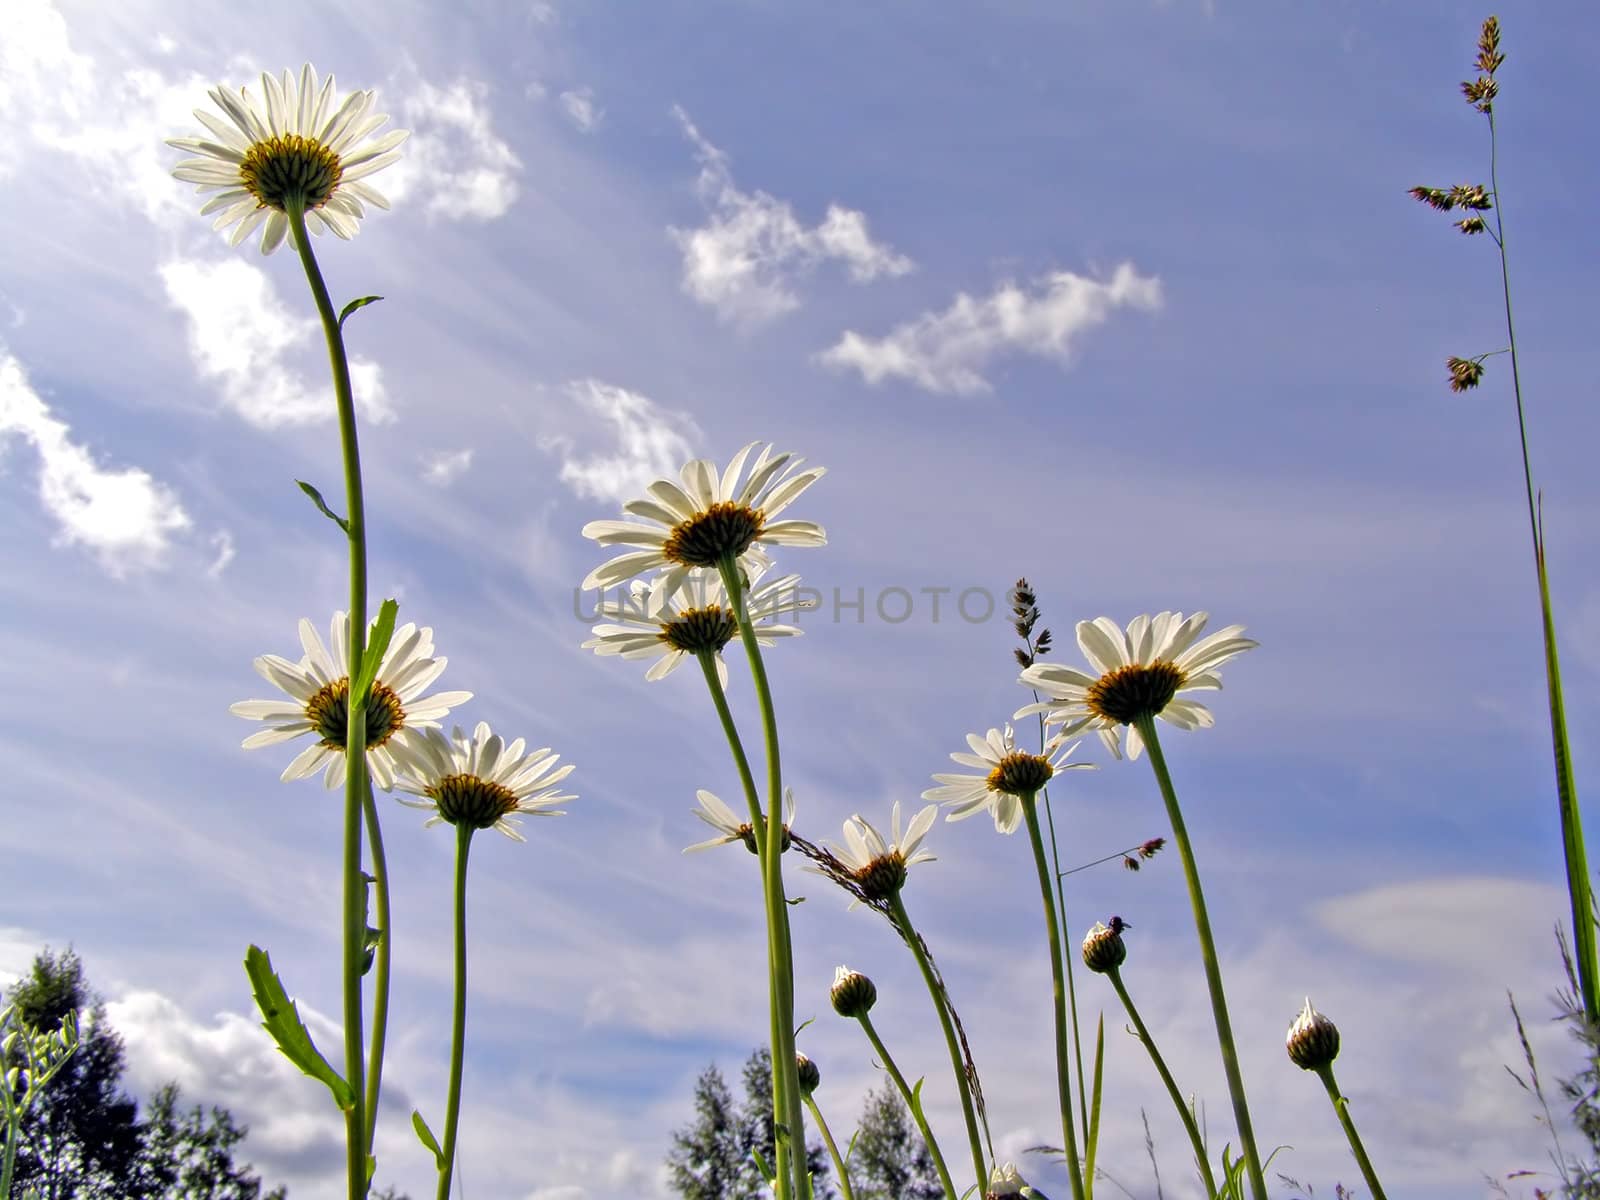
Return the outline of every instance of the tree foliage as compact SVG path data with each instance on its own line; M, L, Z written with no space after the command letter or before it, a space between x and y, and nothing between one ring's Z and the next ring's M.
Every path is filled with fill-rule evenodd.
M848 1165L856 1200L936 1200L944 1194L925 1142L911 1120L903 1099L892 1083L886 1081L880 1090L868 1093L865 1099L858 1129Z
M107 1022L103 1004L88 986L79 957L69 949L57 955L46 951L36 956L29 974L17 982L6 997L22 1019L35 1028L55 1028L69 1011L79 1013L80 1047L41 1094L23 1124L14 1187L16 1196L35 1188L42 1200L286 1200L282 1187L264 1195L259 1177L234 1163L233 1152L247 1134L226 1109L212 1107L209 1118L198 1105L184 1111L176 1084L157 1090L141 1120L138 1103L121 1089L125 1058L123 1041Z
M672 1189L686 1200L764 1200L771 1193L756 1163L756 1153L770 1168L774 1162L774 1133L770 1051L764 1048L753 1051L740 1072L745 1101L738 1106L719 1069L713 1063L697 1078L694 1095L695 1117L691 1124L675 1131L667 1161ZM808 1163L812 1171L816 1200L828 1200L833 1194L827 1185L829 1165L825 1150L816 1142L808 1146Z

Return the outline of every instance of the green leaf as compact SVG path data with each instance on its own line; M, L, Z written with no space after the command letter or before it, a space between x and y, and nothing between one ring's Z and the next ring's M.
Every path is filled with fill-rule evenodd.
M1102 1098L1104 1035L1104 1020L1102 1012L1098 1021L1093 1066L1090 1105L1084 1164L1085 1198L1092 1198Z
M775 1181L775 1173L760 1153L758 1149L752 1148L749 1155L755 1163L763 1178L769 1186L774 1185Z
M360 673L350 690L350 704L365 703L392 637L398 606L395 600L386 598L381 605L379 614L371 629L364 653Z
M382 300L383 296L371 295L352 300L344 306L338 318L338 324L341 330L347 318L361 308Z
M412 1116L413 1127L420 1141L434 1156L437 1169L443 1170L445 1166L444 1156L433 1133L419 1110L414 1109Z
M263 1024L282 1053L306 1074L323 1082L330 1090L337 1105L347 1113L355 1107L356 1099L354 1091L316 1048L310 1034L272 967L269 954L253 944L247 952L244 962L257 1005L264 1019Z
M295 480L299 487L312 501L317 508L324 516L333 521L348 535L351 530L347 521L333 512L326 503L319 490L311 484L302 480Z

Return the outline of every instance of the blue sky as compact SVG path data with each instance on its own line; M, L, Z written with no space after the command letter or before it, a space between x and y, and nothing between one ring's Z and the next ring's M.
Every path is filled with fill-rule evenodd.
M373 590L434 631L450 686L476 693L459 714L562 751L581 799L521 845L481 838L471 878L474 974L462 1174L470 1195L550 1200L663 1195L658 1166L707 1061L733 1070L765 1030L753 864L738 851L685 858L695 788L737 788L700 682L590 655L574 587L602 555L577 532L681 460L768 439L830 469L794 513L827 526L829 546L779 557L826 600L770 658L801 827L817 840L918 796L968 732L1001 723L1020 702L1002 597L1019 573L1032 578L1065 662L1077 619L1203 608L1262 642L1226 669L1215 729L1166 740L1212 900L1260 1140L1322 1195L1357 1176L1317 1085L1283 1057L1281 1036L1307 992L1344 1030L1339 1076L1392 1192L1426 1198L1486 1192L1483 1176L1548 1166L1534 1108L1501 1068L1520 1061L1504 991L1515 989L1550 1078L1576 1067L1549 1005L1564 898L1534 599L1505 358L1476 393L1449 393L1442 361L1503 345L1491 242L1464 240L1404 191L1485 177L1487 130L1457 95L1484 12L1461 4L1146 2L984 6L526 3L234 6L19 0L0 53L0 390L0 714L10 774L0 972L19 972L39 946L75 944L129 1042L132 1081L145 1090L171 1077L251 1124L250 1157L299 1198L337 1194L340 1122L255 1029L240 956L265 944L330 1044L336 1011L337 804L316 784L277 781L292 751L243 752L230 701L266 694L250 659L293 652L299 616L323 626L344 598L342 545L292 482L338 491L338 451L322 349L295 259L225 246L169 171L207 88L312 61L413 130L403 161L374 180L395 201L352 241L317 244L334 295L387 297L352 321L372 524ZM1586 119L1600 24L1582 3L1504 4L1502 171L1536 472L1542 483L1580 789L1594 762L1600 634L1589 201L1600 185ZM905 897L940 958L973 1040L1001 1150L1054 1195L1065 1182L1022 1148L1053 1136L1047 968L1025 844L976 821L936 827ZM877 1075L867 1048L825 1002L835 963L869 971L896 1057L928 1081L936 1129L958 1146L960 1117L914 968L872 918L810 880L796 921L800 1006L831 1122L847 1129ZM447 1044L450 838L390 803L385 827L397 880L397 1003L378 1177L423 1195L432 1175L406 1117L442 1108ZM1135 925L1126 977L1176 1070L1226 1140L1226 1108L1177 861L1165 854L1135 876L1112 865L1072 877L1069 925L1119 913ZM1112 1069L1103 1162L1135 1196L1154 1195L1136 1110L1148 1107L1168 1195L1187 1196L1182 1135L1108 991L1087 980L1085 1004L1106 1009ZM1054 798L1068 864L1167 832L1149 771L1083 748L1104 769L1074 774ZM963 621L949 606L967 588L997 597L993 620ZM899 587L916 599L908 620L883 620L874 602Z

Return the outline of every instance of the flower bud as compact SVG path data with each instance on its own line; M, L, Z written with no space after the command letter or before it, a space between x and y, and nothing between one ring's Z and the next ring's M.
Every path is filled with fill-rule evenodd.
M1111 927L1098 921L1085 937L1082 943L1082 957L1085 964L1091 971L1104 974L1120 967L1126 958L1126 947L1121 936L1121 930L1130 926L1113 916Z
M1005 1196L1034 1197L1040 1195L1026 1183L1011 1161L993 1168L984 1200L1002 1200Z
M877 996L875 985L867 976L841 965L836 970L836 976L830 992L832 1005L839 1014L846 1017L858 1017L866 1014L874 1006Z
M820 1084L820 1072L818 1067L809 1057L802 1053L796 1053L796 1059L797 1073L800 1086L803 1093L808 1096L812 1094Z
M1289 1028L1286 1040L1287 1053L1295 1064L1306 1070L1317 1070L1331 1065L1338 1053L1340 1046L1340 1036L1337 1028L1331 1020L1314 1009L1308 997L1302 1011Z

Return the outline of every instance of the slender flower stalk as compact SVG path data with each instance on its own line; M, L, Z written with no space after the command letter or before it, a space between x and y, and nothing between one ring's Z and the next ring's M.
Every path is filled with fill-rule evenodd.
M1385 1194L1348 1112L1348 1100L1341 1094L1334 1076L1333 1063L1340 1049L1340 1033L1332 1021L1313 1007L1308 997L1301 1013L1291 1025L1286 1038L1286 1048L1291 1061L1305 1070L1314 1071L1321 1079L1374 1200L1386 1200Z
M1167 1090L1191 1143L1197 1166L1205 1184L1207 1196L1215 1200L1218 1194L1203 1138L1198 1128L1193 1111L1182 1095L1147 1026L1141 1017L1120 976L1120 966L1127 952L1119 934L1128 926L1117 917L1113 917L1110 927L1098 923L1084 939L1082 953L1086 966L1108 977Z
M1229 1017L1220 969L1196 861L1162 750L1153 715L1142 715L1133 723L1146 749L1163 797L1183 868L1199 941L1213 1016L1239 1138L1255 1200L1267 1200L1267 1190L1249 1111Z
M366 1152L372 1156L386 1042L392 957L392 931L388 867L374 796L369 782L363 798L363 812L367 835L371 845L373 906L377 932L374 966L374 996L372 1030L369 1046L364 1115Z
M768 773L768 791L762 862L769 933L769 960L777 1039L773 1049L775 1100L782 1100L775 1108L775 1157L789 1167L793 1180L793 1196L801 1199L810 1195L800 1090L795 1066L796 1058L793 989L793 958L786 899L782 877L783 826L780 818L783 788L779 742L774 705L755 627L748 613L743 574L735 553L725 552L718 565L724 588L738 619L739 631L754 681L763 727ZM783 1200L784 1190L780 1187L777 1194Z
M919 1097L909 1085L885 1046L867 1014L863 1011L857 1018L887 1072L891 1077L914 1118L935 1165L936 1172L949 1200L955 1200L960 1195L952 1181L937 1141L923 1114Z
M959 1195L951 1179L942 1152L922 1110L919 1093L908 1085L870 1019L869 1013L876 1000L876 988L868 977L841 965L836 972L835 981L830 991L831 1004L839 1014L858 1021L907 1106L923 1137L948 1200L956 1200Z
M449 1200L456 1152L463 1073L466 1014L467 961L466 884L470 843L475 830L473 825L464 822L457 825L457 846L454 883L454 984L451 1035L451 1055L445 1119L438 1170L437 1200Z
M1051 865L1046 855L1036 809L1035 792L1026 790L1019 797L1034 855L1047 929L1052 973L1052 1007L1059 1102L1069 1180L1074 1200L1085 1200L1086 1190L1077 1145L1071 1098L1069 1052L1070 1041L1067 1026L1062 939L1054 901Z
M1478 386L1484 377L1486 358L1509 352L1526 505L1540 605L1547 694L1565 863L1579 980L1585 1018L1591 1027L1600 1027L1600 970L1593 919L1593 898L1567 730L1555 627L1549 597L1549 582L1542 526L1542 496L1533 483L1526 417L1511 296L1503 198L1498 182L1498 145L1495 110L1500 85L1495 76L1506 57L1500 50L1500 25L1492 15L1481 26L1474 65L1479 77L1460 84L1465 101L1486 118L1489 133L1490 185L1459 184L1448 188L1421 186L1409 189L1414 198L1439 212L1466 211L1468 215L1453 222L1462 234L1487 234L1497 245L1502 288L1502 306L1508 346L1466 359L1454 356L1447 359L1451 390L1461 392ZM1491 229L1483 214L1492 211L1494 224Z
M956 1080L976 1178L980 1183L988 1177L988 1162L980 1134L964 1057L955 1032L942 987L906 909L898 888L888 898L897 927L917 962L932 1000L946 1041L952 1069Z
M356 1100L347 1115L347 1183L351 1200L359 1200L368 1193L368 1122L364 1087L362 969L365 946L364 881L361 868L363 803L368 788L365 751L367 696L349 695L346 742L343 878L343 1009L347 1079ZM341 326L311 247L306 227L304 198L292 198L285 209L290 229L323 326L333 377L344 468L346 499L345 529L349 546L349 624L347 673L352 683L360 676L367 630L367 560L365 506L353 393Z
M833 1164L842 1194L842 1200L855 1200L847 1165L839 1152L834 1138L814 1098L814 1092L820 1084L820 1073L814 1062L802 1054L797 1057L797 1068L803 1100L819 1129Z

